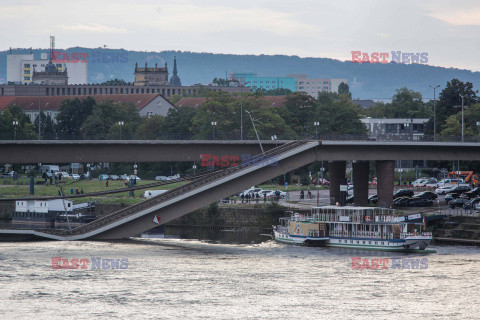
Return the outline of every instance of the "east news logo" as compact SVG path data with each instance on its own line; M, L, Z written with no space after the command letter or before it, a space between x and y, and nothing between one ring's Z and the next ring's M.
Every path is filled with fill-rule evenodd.
M109 269L128 269L128 258L112 259L107 259L99 257L83 258L72 258L72 259L57 257L51 257L52 269L88 269L92 270Z
M428 268L428 258L396 258L373 258L351 257L352 263L351 268L355 270L368 269L426 269Z

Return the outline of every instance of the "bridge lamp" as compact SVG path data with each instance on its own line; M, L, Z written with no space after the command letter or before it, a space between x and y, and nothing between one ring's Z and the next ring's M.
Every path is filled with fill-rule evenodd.
M463 95L459 94L462 100L462 104L459 106L455 106L455 108L461 108L462 112L462 128L461 137L461 141L464 142L464 101L465 95Z
M429 87L433 89L434 93L434 141L436 141L436 93L435 95L436 89L440 87L440 85L435 86L429 85Z
M212 121L211 123L213 130L213 140L215 140L215 127L217 124L217 122Z
M195 178L196 171L197 167L197 166L194 162L192 169L193 167L194 173L194 180Z
M272 141L276 141L277 140L277 136L276 135L272 135L271 138ZM277 143L275 142L276 147L277 147Z
M478 125L479 131L479 137L480 135L480 122L476 122L477 127Z
M19 122L15 120L14 119L12 123L14 127L14 140L16 140L16 130L17 126L19 123Z
M314 122L315 129L316 133L316 138L318 141L318 132L319 122Z
M118 123L117 123L120 127L120 139L122 139L122 128L124 125L124 121L118 121Z

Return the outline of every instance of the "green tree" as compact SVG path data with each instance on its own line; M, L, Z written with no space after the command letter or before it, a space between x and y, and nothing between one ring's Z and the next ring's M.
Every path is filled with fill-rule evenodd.
M102 83L100 84L105 85L125 85L128 83L125 80L121 79L120 79L114 78L116 79L109 80Z
M137 128L138 128L141 123L141 118L135 105L131 103L115 103L110 100L101 103L95 106L91 115L86 120L81 129L83 134L88 137L96 139L129 139L133 137ZM122 121L123 125L118 123Z
M314 120L314 116L318 108L317 100L307 94L303 92L296 92L291 94L286 97L285 108L284 112L281 113L284 119L289 125L292 130L301 137L309 133L309 127L313 125Z
M215 129L215 133L216 137L232 138L240 137L241 109L240 99L237 97L225 92L215 92L210 95L207 100L198 110L192 121L192 132L199 138L211 138L213 133L212 122L217 122ZM243 96L243 125L244 139L255 138L255 133L248 114L245 110L249 111L252 116L256 120L255 125L261 137L269 139L271 135L276 135L280 138L292 138L296 136L295 134L280 115L275 112L277 108L268 108L269 103L261 96L253 94L249 94Z
M416 92L405 87L396 90L396 94L393 96L391 104L387 104L388 113L390 117L395 118L427 118L432 115L432 111L426 107L422 100L422 95L418 92Z
M191 128L193 119L197 111L192 107L186 106L182 106L178 107L169 109L162 128L162 133L169 135L173 138L177 137L182 139L182 136L189 135L192 133Z
M347 84L343 82L338 86L338 94L345 94L349 97L351 98L351 93L350 93L348 84Z
M478 137L480 135L479 128L476 123L480 121L480 104L475 104L464 109L464 136L468 138L474 137ZM461 121L462 117L462 112L460 111L455 114L448 117L445 121L441 128L443 128L439 135L446 137L451 137L460 138L462 129Z
M460 95L464 95L464 105L469 106L475 104L478 100L475 92L473 89L473 84L469 82L465 83L457 79L453 79L447 83L445 89L443 89L439 95L439 99L437 102L436 110L436 114L437 132L440 132L439 128L444 125L444 123L448 117L452 115L457 113L460 109L454 107L462 104L462 99Z
M0 113L0 133L1 139L5 139L5 140L14 138L19 139L33 139L37 138L35 128L31 122L29 116L25 114L19 106L14 105L9 107L4 111ZM18 121L19 124L16 126L13 125L13 121ZM15 134L15 129L16 131L16 137Z
M355 105L346 95L341 95L339 99L333 103L321 104L320 105L313 118L319 122L318 133L324 135L365 135L367 130L364 124L360 120L361 111L359 106ZM310 134L314 134L315 130L312 123L310 127Z
M40 113L40 122L41 126L40 130L42 138L43 139L53 139L55 136L56 131L55 130L55 124L52 119L50 115L46 115L42 110ZM37 116L34 121L35 132L39 132L39 117Z
M95 100L91 96L81 100L77 98L72 100L69 99L63 100L60 106L60 111L56 118L57 122L56 128L56 132L61 135L77 135L81 134L82 130L81 129L85 122L87 118L91 115L96 104Z
M159 115L155 115L148 118L144 117L141 124L138 128L135 134L137 138L142 139L157 139L162 137L163 132L163 128L165 124L165 117Z

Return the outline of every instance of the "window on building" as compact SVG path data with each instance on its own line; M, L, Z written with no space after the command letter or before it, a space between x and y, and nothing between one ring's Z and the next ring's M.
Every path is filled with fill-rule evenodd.
M30 74L30 70L24 70L24 74Z
M325 85L328 85L330 83L326 81L322 83Z
M36 67L38 66L35 64L33 64L34 69Z
M30 68L30 64L24 64L24 68Z
M397 125L395 124L386 124L385 127L385 132L388 133L396 133L397 131Z

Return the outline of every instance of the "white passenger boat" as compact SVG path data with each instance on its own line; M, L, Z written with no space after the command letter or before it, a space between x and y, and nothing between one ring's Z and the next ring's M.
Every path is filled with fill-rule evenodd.
M314 207L309 214L304 215L296 213L289 217L280 218L280 224L274 227L274 236L276 241L293 244L315 246L340 247L354 249L366 249L390 251L400 251L423 250L429 245L432 239L432 233L422 231L424 227L421 214L398 216L393 209L366 207L353 207L325 206L323 207Z

